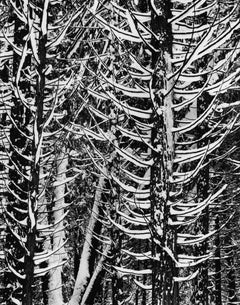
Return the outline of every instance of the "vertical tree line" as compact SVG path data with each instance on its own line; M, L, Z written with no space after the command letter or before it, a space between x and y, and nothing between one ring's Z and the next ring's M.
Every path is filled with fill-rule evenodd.
M239 286L235 268L238 264L238 245L234 235L237 231L238 199L238 119L239 49L239 4L235 1L192 0L84 1L26 0L6 1L1 5L0 63L1 169L1 264L3 271L0 275L3 294L2 304L60 304L80 305L95 304L175 305L186 304L234 304L239 301L237 291ZM74 241L73 236L82 236Z

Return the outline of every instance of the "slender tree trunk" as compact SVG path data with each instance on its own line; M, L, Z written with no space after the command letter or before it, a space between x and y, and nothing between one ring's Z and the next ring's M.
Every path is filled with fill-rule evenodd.
M230 257L227 257L227 266L228 270L227 274L228 288L228 303L229 305L233 305L237 303L238 301L238 299L236 293L236 279L234 262L233 253L234 252L232 248L227 255Z
M26 245L30 255L26 255L24 264L25 266L24 270L26 277L23 287L23 305L32 305L33 297L33 293L34 273L34 263L33 259L35 251L36 233L37 232L34 230L28 234L28 237Z
M117 229L113 226L111 229L112 248L110 252L111 258L112 256L111 262L112 266L116 266L121 263L121 253L123 238L123 234ZM112 268L112 283L111 281L112 287L111 286L112 294L112 305L117 305L123 301L124 297L123 284L123 280L122 278L114 268ZM119 202L121 202L120 198L114 198L114 196L109 195L111 196L110 200L110 204L114 207L113 211L109 212L112 213L111 218L115 220L117 223L121 221L118 216L118 215L115 214L115 207L116 205L120 205ZM112 189L113 187L118 195L121 193L117 185L116 187L113 182ZM118 163L117 160L116 163Z
M219 218L217 215L215 222L215 228L217 231L215 241L216 250L215 253L215 260L216 258L215 265L215 291L216 297L215 295L216 305L222 305L222 289L221 284L222 286L222 281L221 276L222 278L221 271L221 248L220 233L218 232L219 228Z
M6 223L3 216L4 214L4 210L7 206L7 199L6 201L7 193L6 186L9 182L9 169L4 165L8 165L8 157L6 151L9 151L9 144L7 138L9 138L9 131L11 127L11 123L7 115L7 112L10 112L10 106L6 107L5 102L11 100L12 96L11 92L11 88L9 80L9 71L10 67L9 65L9 61L6 61L3 66L2 70L0 70L0 94L2 97L2 102L0 102L0 119L1 123L0 136L1 140L0 151L0 173L1 177L0 188L1 201L0 206L0 261L1 267L0 269L5 270L6 266L4 261L5 259L5 247L7 227ZM0 271L0 304L4 303L6 289L4 281L5 281L5 273L2 271ZM10 50L8 48L2 51ZM4 97L8 95L8 98Z
M209 265L208 261L204 261L201 265L197 267L199 270L197 277L193 282L194 283L192 300L193 304L197 304L201 303L204 305L209 305L209 295L210 293L208 287L209 282L208 275L208 271ZM208 197L209 193L209 166L207 165L200 173L199 178L197 182L197 198L198 202L204 201ZM201 234L205 235L209 233L209 207L207 206L200 217L196 222L194 230L197 234ZM195 104L198 118L202 113L208 106L213 99L207 94ZM204 240L200 245L195 245L195 255L204 255L208 254L208 249L209 247L208 240ZM201 138L206 131L205 129L200 129L196 131L197 137ZM202 145L207 145L207 141L202 141L201 145L197 145L199 149Z
M171 27L167 20L171 17L171 5L170 1L166 0L155 4L157 9L161 10L161 15L157 15L154 8L150 5L152 14L151 21L151 30L156 34L152 38L152 46L156 49L152 51L152 67L154 71L152 79L152 89L154 93L153 106L153 119L152 144L154 148L161 147L159 153L153 152L153 157L154 163L151 173L151 203L152 201L151 216L153 225L152 246L152 257L159 257L159 261L153 261L152 272L152 305L169 305L174 303L173 291L175 291L173 278L175 271L174 263L167 253L163 249L167 246L171 251L175 251L175 234L172 229L168 224L170 213L168 204L170 188L169 178L172 173L173 143L173 137L171 132L173 124L173 113L171 108L173 101L173 80L166 81L167 75L171 74L172 38L172 34ZM155 240L160 240L158 245ZM156 37L161 37L161 39L156 39Z
M98 188L97 188L94 200L94 202L89 222L86 232L85 241L84 243L80 261L79 268L72 296L69 302L69 305L79 305L81 301L83 295L89 283L91 276L92 276L91 271L92 266L90 266L90 263L94 254L93 243L94 236L93 236L96 226L98 222L98 218L100 211L100 206L102 194L105 184L105 178L101 176L99 180Z
M32 284L33 286L34 270L34 264L33 259L35 251L36 231L36 215L34 211L38 185L38 167L34 164L31 169L31 179L30 183L27 179L22 179L21 174L16 174L16 170L12 177L15 184L14 189L16 185L21 188L20 196L28 201L28 208L27 206L28 216L26 234L27 238L25 246L27 247L24 255L24 266L23 266L25 277L23 284L22 295L22 305L32 305L33 293ZM10 141L19 149L26 147L23 151L23 154L30 155L35 152L35 147L33 143L31 148L27 144L26 138L20 133L19 128L23 128L23 126L27 126L29 118L29 112L24 106L19 98L15 96L13 99L14 103L14 106L11 114L17 126L12 128L10 132ZM29 30L28 26L23 27L23 23L16 17L14 31L14 43L22 48L25 43L24 38ZM13 148L13 154L12 159L18 167L21 173L26 173L27 169L31 166L24 158L20 158L18 153L16 153ZM22 80L20 75L19 81L15 77L14 86L26 94L24 95L29 97L30 91L30 83L24 78ZM19 66L21 58L14 51L13 62L13 73L14 77L20 73ZM31 62L30 56L28 54L24 59L23 68L30 66ZM18 8L20 5L19 1L16 4ZM20 192L17 188L15 192Z
M103 253L96 266L93 274L84 293L81 301L81 305L89 305L94 304L94 299L97 293L98 291L99 293L99 285L97 288L96 284L100 285L100 279L102 278L103 268L103 264L109 251L110 251L110 245L107 245Z
M193 286L192 304L197 304L201 303L204 305L208 305L209 303L208 275L208 262L203 262L198 268L199 272L196 279L193 282ZM203 172L200 178L197 189L198 200L202 201L207 198L208 191L209 187L209 172L207 167ZM209 209L208 207L204 209L202 216L197 220L197 225L195 226L196 234L200 233L206 235L209 231ZM208 252L208 241L203 241L201 245L195 245L195 255L206 255Z
M64 245L58 250L57 250L60 246L64 244L65 238L65 232L63 220L59 222L59 219L63 218L65 206L65 190L66 186L65 184L66 174L68 163L68 157L67 152L64 146L59 148L60 152L57 152L56 169L56 180L55 182L57 186L54 189L54 200L52 216L53 218L53 223L59 223L54 226L54 232L52 236L52 251L56 251L52 256L51 254L49 261L49 266L59 264L59 266L50 270L49 273L49 281L48 304L52 305L56 304L61 305L63 304L62 284L62 264L66 256Z
M47 226L49 225L48 204L49 204L45 195L46 194L45 192L46 182L44 178L40 179L39 187L39 191L40 195L38 205L39 205L38 214L38 220L39 224L43 226ZM43 298L43 305L48 305L48 293L47 295L48 287L48 274L42 276L41 280L42 284L41 286ZM49 232L43 232L39 235L44 238L42 239L44 240L42 244L41 245L41 250L44 251L48 251L51 249L50 244L50 237L48 233ZM41 166L40 172L40 176L44 177L45 171L49 170L48 169L48 168L44 170ZM46 261L41 264L40 263L40 267L46 268L48 264Z
M32 151L33 161L31 167L31 180L28 187L29 198L28 199L28 229L26 247L29 252L25 255L24 268L26 278L23 285L23 305L33 305L33 295L34 273L35 266L34 263L34 258L36 246L37 224L37 214L39 190L40 176L40 159L41 143L40 139L42 135L43 112L43 108L45 96L45 75L44 71L46 67L46 49L47 37L45 33L43 33L41 28L39 32L38 43L38 50L39 62L36 66L37 73L35 86L36 90L35 104L36 110L32 127L33 131ZM33 18L38 18L34 14L29 7L29 14L33 14ZM40 18L40 23L42 23L42 14ZM43 1L42 8L45 6Z

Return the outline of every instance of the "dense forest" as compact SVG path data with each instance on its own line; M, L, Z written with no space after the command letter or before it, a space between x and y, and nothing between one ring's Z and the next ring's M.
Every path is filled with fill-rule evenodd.
M0 0L0 272L0 304L5 305L194 305L240 305L240 204L240 129L240 5L238 0Z

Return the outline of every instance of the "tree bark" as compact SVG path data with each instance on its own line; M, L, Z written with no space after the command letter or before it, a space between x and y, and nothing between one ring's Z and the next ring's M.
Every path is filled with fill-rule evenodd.
M172 174L172 163L174 151L172 129L174 119L172 110L173 96L173 80L167 81L167 77L172 71L171 63L172 51L172 36L171 27L168 21L171 15L171 2L166 0L155 4L157 9L161 10L161 15L157 15L154 8L150 5L152 17L151 18L151 29L155 35L152 39L151 45L156 49L152 51L152 69L154 70L151 87L154 93L154 98L152 102L153 116L152 144L154 148L161 147L160 151L157 153L153 150L153 156L154 164L151 171L151 199L152 205L151 209L152 229L152 257L159 256L159 261L153 261L152 272L152 304L165 305L173 304L174 300L173 291L176 291L176 286L174 287L173 277L175 273L174 263L168 254L163 250L166 246L175 253L175 234L172 229L168 224L168 220L170 216L168 202L171 189L169 178ZM156 37L161 37L161 39L156 39ZM155 243L158 239L159 244Z
M35 105L36 109L32 125L33 136L31 153L33 160L31 167L31 179L28 188L28 227L26 247L28 251L25 256L24 267L26 278L23 284L23 305L33 305L33 295L34 273L35 266L34 263L34 258L36 247L38 207L38 200L40 179L40 163L41 141L43 124L43 108L45 97L45 75L44 71L46 67L46 48L47 38L45 33L43 33L41 28L38 34L38 44L37 49L39 60L35 68L37 72L35 87L36 92L35 101ZM29 7L28 9L30 14L37 18L34 11ZM43 15L39 19L40 23L42 23ZM43 3L41 8L43 8L45 4ZM31 117L30 112L28 117ZM29 30L29 34L30 34L30 27Z

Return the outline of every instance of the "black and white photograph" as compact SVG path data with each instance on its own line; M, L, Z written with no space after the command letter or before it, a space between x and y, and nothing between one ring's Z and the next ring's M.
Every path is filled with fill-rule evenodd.
M0 0L0 305L240 305L240 0Z

